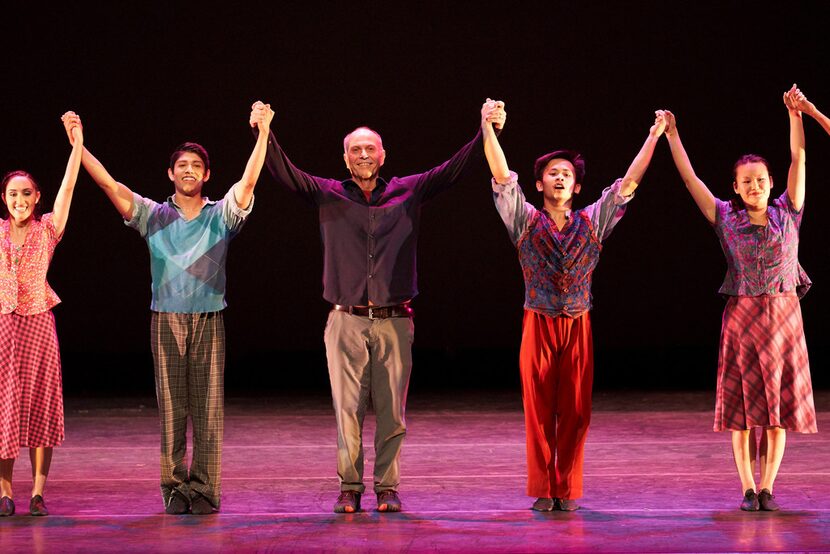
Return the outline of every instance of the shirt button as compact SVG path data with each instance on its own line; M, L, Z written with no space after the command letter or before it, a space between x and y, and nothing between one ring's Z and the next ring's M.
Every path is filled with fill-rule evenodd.
M372 279L373 277L372 273L371 275L370 273L368 276L369 279Z

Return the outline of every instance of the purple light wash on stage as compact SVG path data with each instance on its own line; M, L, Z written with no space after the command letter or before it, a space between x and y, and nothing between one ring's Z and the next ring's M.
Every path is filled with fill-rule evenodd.
M515 173L511 172L511 180L505 184L492 183L496 207L508 230L511 239L518 250L525 283L525 309L552 317L561 316L576 317L592 308L591 284L593 271L599 260L601 242L607 238L624 213L627 202L634 196L624 197L619 194L621 180L606 188L598 201L582 209L568 213L569 223L561 232L544 209L538 210L526 201Z

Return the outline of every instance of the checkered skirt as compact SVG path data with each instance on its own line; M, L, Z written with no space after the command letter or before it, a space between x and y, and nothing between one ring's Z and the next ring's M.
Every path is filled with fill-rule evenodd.
M64 439L64 417L60 357L54 317L50 310L36 315L22 316L14 313L0 315L0 459L17 458L21 447L46 447L59 445Z
M724 310L720 346L714 431L742 430L758 427L776 426L802 433L816 433L817 428L808 357L799 300L794 292L775 295L730 297Z

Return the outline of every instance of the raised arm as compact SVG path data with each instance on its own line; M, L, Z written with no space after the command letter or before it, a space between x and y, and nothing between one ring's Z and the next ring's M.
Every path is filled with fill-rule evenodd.
M649 165L656 145L660 135L662 135L666 128L665 114L661 111L655 111L655 120L643 145L631 164L622 180L620 191L621 196L630 196L637 187Z
M274 111L270 109L270 104L265 104L260 101L253 103L249 122L252 128L257 127L257 140L240 181L235 184L233 188L236 201L240 208L247 209L252 199L254 190L265 160L268 143L270 124L274 116Z
M461 177L469 166L471 159L478 157L482 154L483 134L480 128L474 138L460 149L450 158L440 165L424 173L406 178L416 180L414 186L421 191L423 200L427 200L448 189L460 181ZM503 117L497 117L495 113L493 121L496 129L500 129L504 124L506 119L502 108L500 108Z
M129 188L118 182L111 176L100 162L91 154L87 148L82 146L83 150L81 161L84 167L99 187L103 190L119 213L125 220L129 220L132 216L133 206L133 193ZM71 144L73 141L72 130L65 120L64 125Z
M491 172L496 182L501 184L509 182L510 177L510 171L503 151L497 137L496 128L501 128L506 119L503 102L493 100L488 98L481 108L481 126L484 144L484 152Z
M817 121L828 134L830 134L830 119L817 109L815 105L811 102L801 93L795 100L797 109L803 113L808 115Z
M791 162L788 173L787 192L790 201L795 211L800 211L805 200L806 164L805 139L803 127L802 114L798 107L800 100L807 101L803 94L794 83L792 88L783 95L784 103L788 110L790 126L790 142Z
M82 124L79 116L73 112L68 111L61 118L68 133L72 150L66 168L64 176L54 202L53 217L52 222L55 228L57 236L62 236L64 231L80 167L83 150L83 135Z
M716 219L716 203L715 198L703 181L698 178L693 169L679 136L674 114L667 110L662 111L666 122L665 134L668 140L674 162L686 186L698 207L710 224L714 224Z

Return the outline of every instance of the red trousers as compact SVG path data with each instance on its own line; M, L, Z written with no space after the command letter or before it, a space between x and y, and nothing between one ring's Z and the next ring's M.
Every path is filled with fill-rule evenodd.
M528 480L527 495L534 497L574 499L582 497L583 487L582 481L584 446L590 421L593 372L593 345L590 318L587 312L574 319L562 316L552 318L525 309L520 357L520 363L526 431Z

